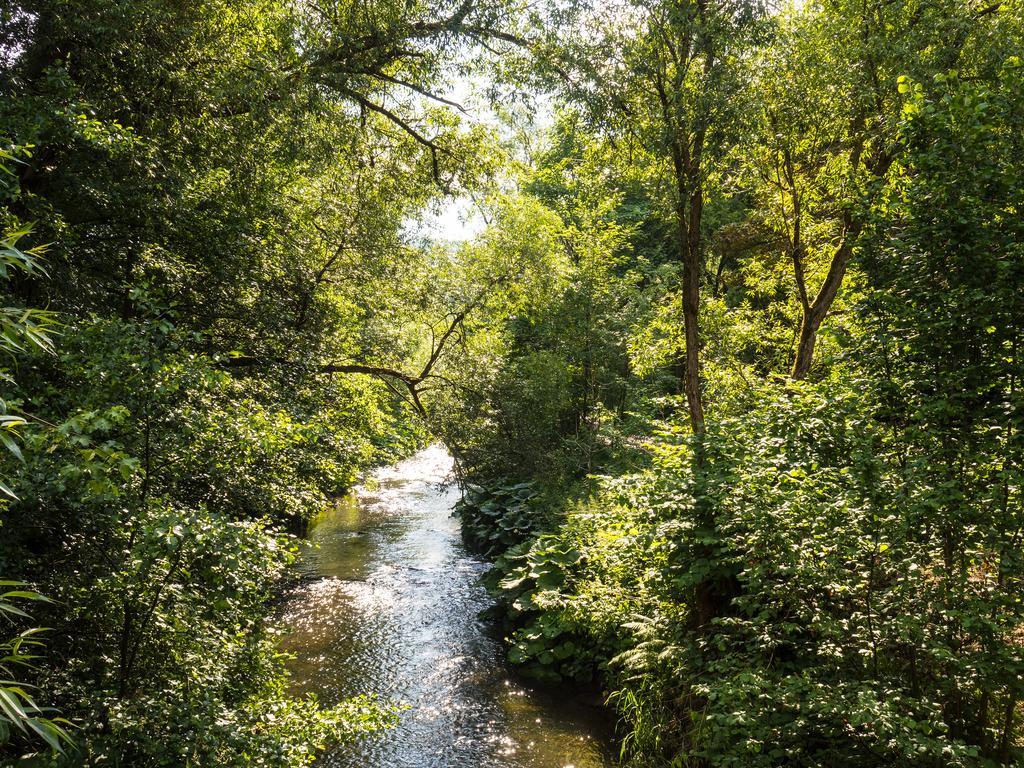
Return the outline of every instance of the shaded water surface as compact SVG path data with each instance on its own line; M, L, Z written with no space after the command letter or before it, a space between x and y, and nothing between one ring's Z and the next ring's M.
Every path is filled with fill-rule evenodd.
M409 705L396 728L330 752L322 762L329 767L359 768L604 768L612 764L607 755L607 724L599 707L567 690L537 690L514 677L504 663L501 645L475 616L491 603L477 579L487 566L464 550L451 509L458 496L456 488L443 484L451 469L451 458L441 447L431 447L392 467L377 472L371 480L314 525L302 563L306 578L286 599L284 621L290 631L284 646L297 657L291 665L296 690L316 692L325 704L363 692Z

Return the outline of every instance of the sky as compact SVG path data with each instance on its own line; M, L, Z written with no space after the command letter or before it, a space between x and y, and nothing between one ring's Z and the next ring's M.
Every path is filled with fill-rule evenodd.
M417 234L431 239L458 242L471 240L483 231L485 224L471 199L465 196L440 199L439 210L426 212L422 221L414 224L412 228ZM453 81L449 90L442 95L447 99L463 106L467 113L461 117L470 124L483 123L493 125L497 123L496 117L481 94L482 84L468 77L460 77Z
M434 239L461 242L471 240L480 234L485 227L485 223L472 200L467 197L457 197L444 200L440 212L428 214L418 228L421 233Z
M411 229L415 234L437 240L460 242L472 240L484 230L486 224L477 204L467 196L440 199L437 211L426 212L420 222L411 223ZM506 125L494 111L485 93L486 83L479 77L460 77L454 79L444 97L463 106L466 112L462 117L467 124L483 124L493 127L502 135L510 138L511 134ZM540 131L554 123L553 101L539 96L530 119L536 130Z

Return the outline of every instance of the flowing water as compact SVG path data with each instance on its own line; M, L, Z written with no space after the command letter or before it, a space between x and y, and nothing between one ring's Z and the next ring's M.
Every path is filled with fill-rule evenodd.
M451 509L458 497L457 488L446 483L453 461L443 448L433 447L380 472L313 526L302 562L304 581L286 597L284 621L289 630L284 647L297 658L290 664L297 692L314 691L325 704L363 692L408 705L397 727L338 748L323 758L323 765L337 768L604 768L609 765L606 717L595 702L566 689L540 689L517 679L505 664L501 643L476 616L491 603L478 578L487 565L464 550Z

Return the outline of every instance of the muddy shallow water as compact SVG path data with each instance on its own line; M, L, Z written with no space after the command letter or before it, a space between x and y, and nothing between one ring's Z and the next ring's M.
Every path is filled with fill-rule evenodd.
M487 566L464 550L451 509L459 494L454 486L443 484L451 469L451 458L442 447L431 447L400 463L380 471L313 526L301 564L305 579L287 598L284 608L285 649L297 657L290 665L296 691L315 691L325 704L363 692L408 705L397 727L327 753L320 764L337 768L601 768L610 766L607 716L592 700L567 689L542 689L516 678L504 662L502 646L476 614L491 603L477 579Z

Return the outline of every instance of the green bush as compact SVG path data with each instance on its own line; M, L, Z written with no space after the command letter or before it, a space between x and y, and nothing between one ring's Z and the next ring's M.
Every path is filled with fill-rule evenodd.
M541 535L535 539L510 548L497 558L485 581L499 601L499 614L508 633L509 659L526 673L539 679L555 681L567 678L582 682L592 680L596 658L585 643L580 641L577 624L567 608L567 599L572 589L573 574L579 569L582 553L551 535Z
M465 488L462 496L455 506L453 513L460 521L463 540L472 551L492 557L521 543L542 530L546 516L541 507L539 493L534 483L505 483L497 482L484 485L469 484Z
M706 439L709 470L695 483L690 441L661 437L652 471L608 481L589 502L569 506L559 528L498 556L492 581L510 623L510 658L545 677L575 676L581 667L600 670L609 699L622 716L624 755L645 766L657 761L713 766L988 766L981 744L999 745L1003 723L984 719L986 711L1005 712L1017 698L1017 671L1023 669L1016 638L1024 620L1018 601L994 589L995 575L985 576L986 544L963 527L964 571L944 572L942 534L919 527L927 487L903 469L898 447L871 414L872 392L840 388L832 381L815 385L766 385L744 416L720 421ZM696 488L715 500L719 562L737 581L735 596L707 632L692 632L690 602L708 540L696 523Z

